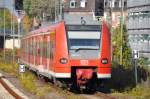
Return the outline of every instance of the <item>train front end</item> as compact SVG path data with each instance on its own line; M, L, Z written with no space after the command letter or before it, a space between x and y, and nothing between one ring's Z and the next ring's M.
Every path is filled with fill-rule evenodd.
M67 25L65 29L66 33L66 43L59 42L65 47L62 47L63 49L61 53L63 53L61 57L63 57L59 62L64 65L64 71L66 71L68 75L69 74L68 78L70 77L73 84L73 86L80 87L84 87L89 89L93 89L96 88L96 87L98 80L103 79L110 78L111 76L111 70L110 65L111 61L110 56L110 36L108 28L106 24L104 23L103 22L102 26L98 25L92 26L94 25ZM67 52L64 51L66 50Z
M75 85L80 86L84 86L87 88L92 89L96 88L99 79L103 79L110 78L111 74L110 73L110 36L106 26L105 25L107 24L100 26L76 26L77 29L75 29L75 26L72 30L71 27L71 25L68 33L68 45L70 61L71 68L71 72Z

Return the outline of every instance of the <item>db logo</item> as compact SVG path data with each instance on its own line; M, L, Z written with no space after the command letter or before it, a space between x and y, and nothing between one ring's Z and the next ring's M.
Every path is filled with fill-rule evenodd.
M89 65L88 60L82 60L80 61L81 65L88 65L88 63Z

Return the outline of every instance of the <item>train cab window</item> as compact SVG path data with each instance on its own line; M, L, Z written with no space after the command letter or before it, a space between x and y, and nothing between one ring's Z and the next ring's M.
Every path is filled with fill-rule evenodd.
M70 49L72 49L80 47L85 48L85 47L88 48L93 48L98 49L99 47L99 41L100 43L99 39L72 39L68 40L70 41Z
M96 50L100 48L100 32L92 31L70 31L69 33L68 31L69 44L69 48L72 49L86 49L88 50L91 49L89 50L93 49L94 50L95 49Z

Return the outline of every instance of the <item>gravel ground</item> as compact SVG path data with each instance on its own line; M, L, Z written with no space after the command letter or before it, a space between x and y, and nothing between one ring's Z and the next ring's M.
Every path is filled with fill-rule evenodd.
M68 91L65 91L60 88L57 88L55 87L51 84L49 84L51 88L51 91L43 97L39 97L24 90L19 81L16 76L11 75L8 73L0 71L0 73L1 73L6 76L4 77L11 82L14 86L27 96L31 99L120 99L118 98L110 98L107 96L103 95L87 94L74 94ZM40 81L42 80L39 80L35 81L38 86L38 87L42 87L46 84L48 84L48 82Z

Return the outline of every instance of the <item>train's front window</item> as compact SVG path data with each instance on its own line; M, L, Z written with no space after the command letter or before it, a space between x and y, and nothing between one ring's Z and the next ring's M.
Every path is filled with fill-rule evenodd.
M100 32L90 31L91 32L87 31L83 31L85 32L81 31L80 32L78 31L72 31L68 32L69 47L69 49L73 50L72 49L77 51L80 50L96 50L100 48Z
M69 39L70 47L70 49L80 49L78 48L82 49L80 48L85 49L98 49L100 44L100 40L98 39Z

